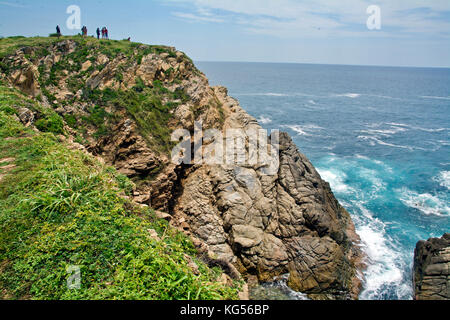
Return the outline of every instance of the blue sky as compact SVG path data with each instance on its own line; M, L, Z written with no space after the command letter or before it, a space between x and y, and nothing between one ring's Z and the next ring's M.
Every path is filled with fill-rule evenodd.
M66 21L69 16L66 12L68 5L78 5L81 9L82 24L88 26L89 34L93 34L97 26L108 26L111 38L118 39L131 38L136 41L152 44L164 44L174 46L190 55L194 60L211 61L297 62L302 63L450 67L450 0L127 0L86 0L80 1L68 0L0 0L0 36L22 35L26 36L45 35L54 32L56 24L60 25L64 34L79 33L66 28ZM381 10L381 29L371 31L365 26L369 15L366 11L369 5L378 5Z

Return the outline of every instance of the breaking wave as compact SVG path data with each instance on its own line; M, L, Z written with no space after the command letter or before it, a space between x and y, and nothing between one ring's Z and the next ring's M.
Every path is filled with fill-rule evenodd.
M420 193L404 188L396 191L399 195L399 199L407 206L418 210L426 215L445 216L450 215L450 208L447 202L442 200L438 196L427 193Z
M450 190L450 171L442 171L438 176L433 179L441 185L441 186L446 188Z
M356 229L361 239L363 249L368 257L368 266L364 273L365 279L364 289L360 296L361 300L380 300L387 297L387 292L393 292L400 299L410 299L412 296L412 286L405 279L405 275L404 271L407 267L404 262L406 259L402 255L401 251L395 244L393 240L386 232L386 225L380 220L372 216L371 212L364 207L360 202L357 206L362 215L355 219Z
M293 131L298 135L303 136L310 136L317 135L317 131L318 132L324 129L323 128L319 126L312 124L308 124L304 125L284 125L281 127L286 128L287 128Z
M270 117L266 117L264 115L260 116L257 120L259 123L264 124L268 124L272 122L272 119L268 118Z

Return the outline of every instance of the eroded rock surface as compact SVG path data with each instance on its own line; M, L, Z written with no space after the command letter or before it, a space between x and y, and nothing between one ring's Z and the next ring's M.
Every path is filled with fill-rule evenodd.
M442 238L432 238L426 241L419 241L416 246L414 261L414 279L415 300L450 300L450 233L446 233Z

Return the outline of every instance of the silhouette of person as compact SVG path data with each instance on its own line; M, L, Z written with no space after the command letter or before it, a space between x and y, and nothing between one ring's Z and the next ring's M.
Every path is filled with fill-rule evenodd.
M56 28L56 32L58 37L62 36L61 35L61 31L59 25L57 25Z
M97 38L100 39L100 28L97 28L96 32L97 34Z

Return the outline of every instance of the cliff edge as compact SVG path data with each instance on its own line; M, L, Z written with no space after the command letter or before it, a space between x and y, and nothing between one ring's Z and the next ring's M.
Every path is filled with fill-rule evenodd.
M200 253L208 260L221 261L222 266L232 275L238 272L244 276L255 276L261 281L269 281L275 276L290 273L288 285L314 299L356 299L361 288L364 255L360 248L360 241L349 214L337 201L328 183L323 180L310 162L298 149L286 132L279 135L279 168L269 176L261 164L245 165L221 164L173 164L170 152L175 143L170 140L171 133L178 129L185 129L195 136L195 122L201 122L204 130L215 129L225 135L228 129L238 129L242 132L261 129L256 120L245 112L223 87L210 87L208 80L185 54L170 47L145 45L123 41L101 41L76 37L59 39L36 38L0 40L0 80L19 89L53 112L52 116L31 106L20 111L24 122L42 131L51 130L56 118L61 120L60 133L74 146L104 160L135 183L131 199L143 206L148 206L160 211L159 215L191 237ZM249 141L244 135L237 138ZM246 142L246 152L251 147Z
M448 233L441 238L432 238L425 241L420 241L417 243L414 255L414 280L415 300L450 300L450 234Z

